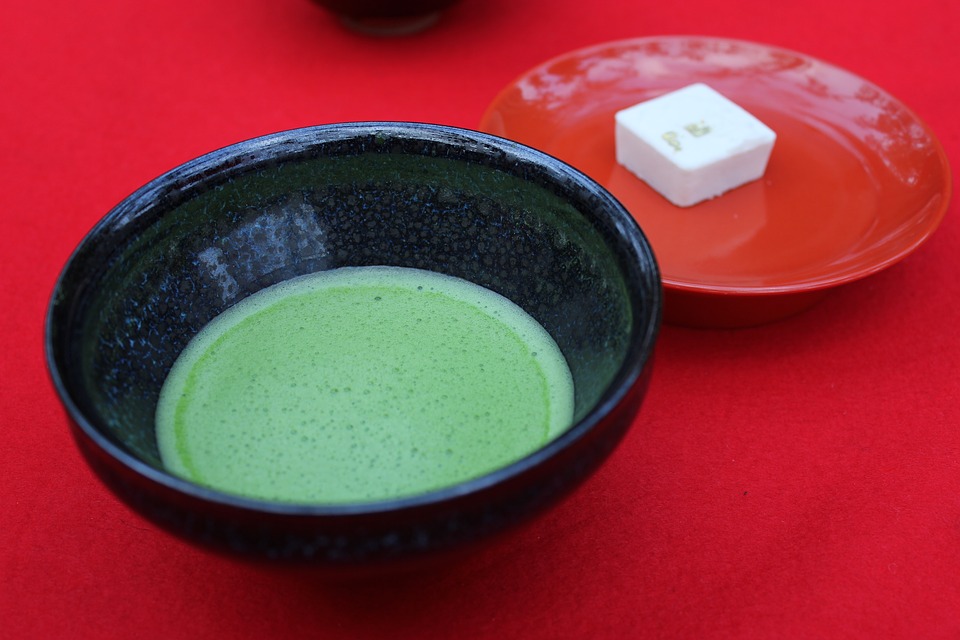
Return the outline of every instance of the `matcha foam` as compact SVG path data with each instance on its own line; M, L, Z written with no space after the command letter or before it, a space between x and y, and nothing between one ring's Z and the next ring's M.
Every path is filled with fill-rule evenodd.
M223 312L198 333L176 361L162 388L155 421L162 462L174 474L225 492L274 501L323 504L371 501L414 495L449 486L500 468L538 449L569 427L573 412L573 380L563 356L548 332L513 302L474 283L428 271L396 267L347 267L292 279L256 293Z

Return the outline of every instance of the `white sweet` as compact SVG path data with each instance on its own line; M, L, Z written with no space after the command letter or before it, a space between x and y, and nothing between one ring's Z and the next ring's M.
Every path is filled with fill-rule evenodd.
M759 178L764 174L776 137L773 131L745 110L706 85L697 83L617 112L615 132L617 161L676 205L686 207L717 196L729 190Z

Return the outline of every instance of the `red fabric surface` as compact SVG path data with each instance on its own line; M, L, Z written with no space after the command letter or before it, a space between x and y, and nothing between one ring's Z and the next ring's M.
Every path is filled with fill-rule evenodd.
M960 636L960 294L956 279L960 226L956 201L936 234L917 253L877 276L838 290L802 315L762 327L730 331L663 328L649 398L628 437L602 469L569 499L535 523L460 561L401 580L347 586L278 574L205 554L159 531L120 504L91 474L76 451L46 374L42 353L43 315L54 279L79 239L111 206L149 179L203 152L256 135L309 124L368 119L416 120L475 127L492 96L524 70L560 53L604 41L645 35L700 34L755 40L801 51L860 74L907 103L936 132L954 163L959 162L960 7L950 0L806 2L688 0L682 3L552 0L464 0L431 31L403 39L374 39L350 33L308 0L36 2L5 2L0 21L0 214L3 219L0 330L0 636L7 638L380 638L956 638Z

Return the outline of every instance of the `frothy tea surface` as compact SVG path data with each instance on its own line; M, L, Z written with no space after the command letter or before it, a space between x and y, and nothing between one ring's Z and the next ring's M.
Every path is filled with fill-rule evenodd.
M448 486L502 467L541 447L569 427L573 412L573 380L561 352L546 330L510 300L471 282L427 271L395 267L348 267L300 277L260 291L227 310L202 329L176 361L162 389L155 421L162 460L171 473L226 492L269 500L323 504L368 501L413 495Z

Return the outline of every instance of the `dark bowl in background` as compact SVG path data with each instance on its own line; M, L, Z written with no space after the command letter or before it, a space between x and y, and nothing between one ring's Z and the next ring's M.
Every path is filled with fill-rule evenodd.
M652 249L629 213L597 183L557 159L508 140L468 130L428 124L376 122L328 125L283 132L235 144L178 166L130 195L105 216L79 244L57 282L48 311L46 337L48 367L78 445L93 471L127 505L157 525L195 544L236 557L349 570L416 561L462 547L508 529L544 510L581 483L611 452L633 422L645 393L663 305L660 278ZM467 279L502 294L524 308L550 332L568 361L576 385L574 426L541 449L505 468L442 490L403 499L339 506L280 504L227 495L171 475L161 466L154 431L154 414L160 387L179 352L209 320L244 297L278 282L312 272L361 265L393 265L427 269Z
M424 30L437 22L444 11L462 0L311 0L316 4L333 13L349 28L374 35L406 35Z

